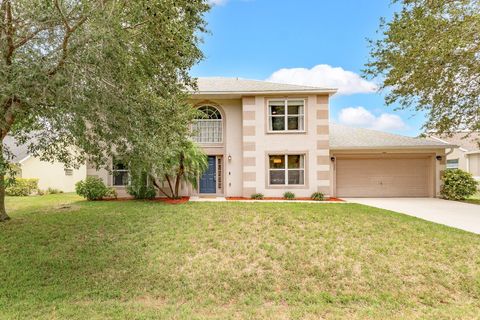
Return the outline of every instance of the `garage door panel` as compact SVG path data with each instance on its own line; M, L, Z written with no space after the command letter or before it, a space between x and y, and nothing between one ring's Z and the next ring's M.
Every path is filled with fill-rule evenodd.
M337 195L341 197L425 197L429 196L429 190L430 168L428 158L368 158L351 158L337 159L336 168L336 175Z

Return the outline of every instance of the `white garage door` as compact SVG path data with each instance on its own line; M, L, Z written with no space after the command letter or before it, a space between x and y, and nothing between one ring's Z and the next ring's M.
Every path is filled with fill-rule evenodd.
M411 158L337 158L336 163L336 188L338 197L426 197L431 196L431 182L433 178L431 171L431 158L427 157Z

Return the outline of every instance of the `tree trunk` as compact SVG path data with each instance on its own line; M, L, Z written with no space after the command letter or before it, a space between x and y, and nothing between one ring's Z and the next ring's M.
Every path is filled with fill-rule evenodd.
M5 206L5 177L2 173L2 175L0 175L0 222L3 222L9 220L10 218L7 214Z
M173 198L171 199L175 198L174 190L171 183L169 176L166 174L165 173L165 177L168 183L171 194L171 197L169 198Z
M184 163L184 157L183 152L180 156L179 167L179 169L177 173L175 184L175 193L174 197L177 199L180 198L179 195L179 190L181 178L182 178L185 170Z
M3 150L3 138L0 144L0 222L3 222L9 220L10 218L7 214L5 206L5 173L7 169L7 165L8 165L4 157Z

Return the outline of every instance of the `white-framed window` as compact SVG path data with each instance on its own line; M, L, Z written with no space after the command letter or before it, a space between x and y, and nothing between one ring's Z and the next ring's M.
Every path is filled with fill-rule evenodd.
M120 159L115 159L114 157L112 164L112 166L113 186L127 186L129 183L129 172L127 164Z
M269 100L268 103L269 131L279 132L284 131L299 131L301 132L305 130L305 100L301 99L279 99L277 100Z
M449 159L448 161L447 159L446 168L449 169L458 169L459 167L459 159Z
M223 143L223 122L222 117L220 111L215 107L210 105L206 105L198 108L200 114L198 118L194 122L192 127L193 133L193 140L198 143Z
M305 156L300 154L290 154L288 155L269 155L269 185L305 185Z

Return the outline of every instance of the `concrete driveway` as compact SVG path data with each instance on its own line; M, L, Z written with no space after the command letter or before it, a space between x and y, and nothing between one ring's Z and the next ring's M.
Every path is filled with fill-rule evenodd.
M366 205L397 212L413 216L426 220L480 234L480 205L471 204L432 198L347 198L346 201Z

